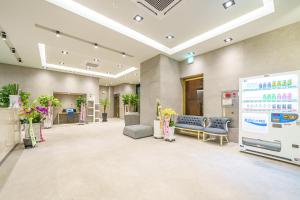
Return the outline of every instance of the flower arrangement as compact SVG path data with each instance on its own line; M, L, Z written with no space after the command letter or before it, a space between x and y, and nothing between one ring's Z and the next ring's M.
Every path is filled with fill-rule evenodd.
M175 115L177 115L177 113L171 108L166 108L162 110L162 116L166 118L169 118L170 119L169 126L172 127L175 125L174 120Z
M60 106L60 101L56 98L53 96L48 95L44 95L39 97L38 96L37 101L41 106L46 107L46 108L51 106L56 107Z

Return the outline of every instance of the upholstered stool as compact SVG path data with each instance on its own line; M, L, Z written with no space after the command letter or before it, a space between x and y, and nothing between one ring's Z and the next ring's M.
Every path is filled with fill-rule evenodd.
M137 139L146 137L153 136L153 128L152 126L140 125L132 125L130 126L125 126L123 132L123 134L132 138Z

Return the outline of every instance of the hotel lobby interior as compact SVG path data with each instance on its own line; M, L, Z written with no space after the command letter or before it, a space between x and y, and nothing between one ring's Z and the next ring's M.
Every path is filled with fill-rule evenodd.
M249 200L300 200L300 0L82 0L0 0L0 200L7 200L155 200L193 200L197 199L214 200L240 199Z

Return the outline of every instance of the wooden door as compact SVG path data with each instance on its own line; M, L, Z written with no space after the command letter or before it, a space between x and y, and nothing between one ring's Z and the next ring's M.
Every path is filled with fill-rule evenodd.
M120 116L120 105L119 107L120 103L120 95L119 94L115 94L114 97L114 117L119 118Z
M193 79L189 79L185 80L185 114L190 115L194 115L203 116L203 78L197 78Z

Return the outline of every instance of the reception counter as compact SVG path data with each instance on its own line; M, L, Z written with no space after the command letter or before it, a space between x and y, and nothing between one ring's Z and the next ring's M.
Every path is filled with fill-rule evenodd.
M0 108L0 163L15 146L17 144L20 142L19 120L18 114L18 110L16 109L4 108Z

